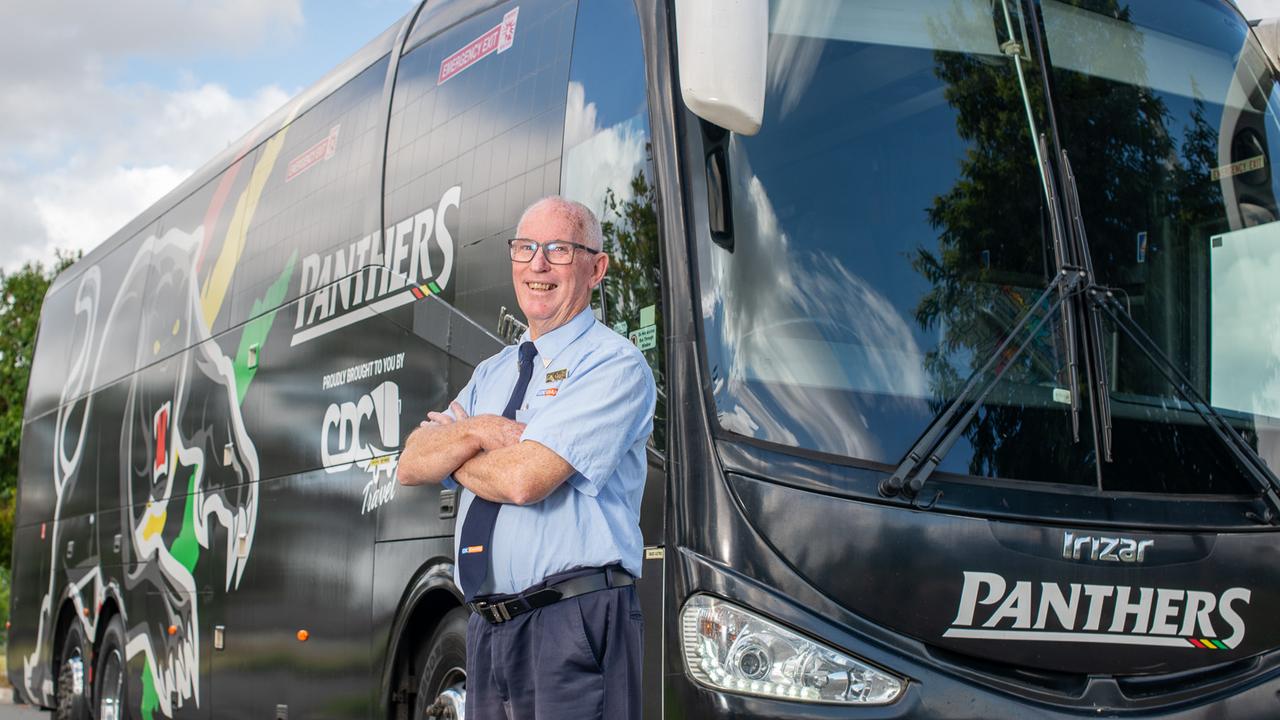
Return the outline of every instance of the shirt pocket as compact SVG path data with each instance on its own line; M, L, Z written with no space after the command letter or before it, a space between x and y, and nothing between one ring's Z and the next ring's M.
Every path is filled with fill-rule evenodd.
M545 386L539 388L528 396L527 400L524 405L518 413L518 415L523 414L530 417L539 410L543 408L548 407L557 400L558 386Z

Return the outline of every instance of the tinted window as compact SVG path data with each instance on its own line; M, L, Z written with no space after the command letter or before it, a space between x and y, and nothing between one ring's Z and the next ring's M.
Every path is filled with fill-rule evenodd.
M161 223L163 227L156 250L165 259L163 267L152 268L157 282L148 284L148 306L165 303L159 310L170 312L168 331L178 321L178 332L161 332L156 336L162 346L156 356L166 356L189 346L194 341L187 335L192 323L202 325L206 334L217 334L231 325L231 294L237 258L244 248L244 218L251 213L256 160L260 154L259 149L250 149L244 156L164 214ZM176 302L170 290L177 285L192 288L193 294Z
M57 291L46 296L41 307L41 316L28 384L27 395L24 411L26 418L33 418L50 410L60 402L70 367L72 347L76 338L84 338L88 317L75 314L75 297L83 281L78 278Z
M90 353L92 387L96 389L112 383L155 359L154 346L143 347L140 343L139 328L146 288L153 274L152 254L158 241L157 226L152 225L109 254L80 276L79 282L92 282L96 273L101 290L92 312L95 322L92 332L93 349Z
M1062 139L1078 178L1080 201L1098 281L1111 288L1173 366L1259 448L1274 470L1280 469L1280 296L1273 290L1280 261L1280 225L1276 199L1280 185L1273 168L1280 94L1265 57L1234 10L1215 2L1166 3L1136 0L1118 8L1111 2L1043 0L1041 6ZM1107 324L1106 356L1117 451L1116 462L1103 465L1104 486L1122 490L1243 491L1249 487L1213 435L1165 373L1123 330Z
M497 331L500 307L516 308L504 239L512 233L523 209L535 199L558 191L564 111L564 87L568 74L574 3L559 0L502 3L449 28L418 28L415 32L435 32L434 37L402 58L398 72L388 139L386 218L409 232L424 213L435 213L436 235L426 243L427 259L419 269L420 277L428 262L444 298L489 331ZM450 19L447 12L426 19L427 24Z
M656 194L650 151L650 136L643 50L633 0L595 0L579 3L565 113L564 157L561 176L562 194L590 207L602 222L604 249L611 257L607 276L592 301L600 320L634 341L649 361L659 388L653 440L658 448L665 448L666 402L662 345L661 270L655 206Z
M376 188L379 181L381 100L388 62L385 58L366 69L260 145L252 163L240 170L247 180L238 201L222 211L233 216L221 252L230 254L236 273L230 322L232 326L355 271L366 264L382 264L382 247L377 242ZM326 295L323 302L303 305L302 316L287 317L297 332L330 319L373 295L346 290L343 294Z
M896 465L940 410L948 404L1055 276L1053 242L1044 224L1044 201L1026 105L1029 101L1039 122L1039 96L1023 97L1015 63L999 49L1009 30L985 0L915 0L890 5L829 2L771 3L767 94L763 127L755 137L732 135L725 140L732 205L732 244L705 244L699 253L708 368L721 424L727 430L765 441ZM946 472L1078 484L1095 483L1087 424L1080 443L1073 442L1069 407L1058 400L1068 386L1063 336L1055 313L987 401L940 466ZM1037 87L1035 68L1025 63L1031 88Z

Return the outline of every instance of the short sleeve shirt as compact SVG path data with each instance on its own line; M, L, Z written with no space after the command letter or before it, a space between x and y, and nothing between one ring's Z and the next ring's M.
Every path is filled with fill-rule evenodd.
M480 594L519 592L556 573L575 568L619 564L634 576L640 577L643 547L638 518L647 469L645 446L652 430L656 388L652 372L640 351L630 341L601 324L588 308L562 326L535 339L534 373L514 419L527 425L521 441L535 441L556 453L576 471L542 501L524 506L507 504L499 512L491 545L491 573ZM468 414L501 414L518 379L518 343L481 362L456 399ZM461 528L475 494L463 487L456 529ZM454 478L448 477L446 487L458 487ZM458 537L455 531L454 550L457 559Z

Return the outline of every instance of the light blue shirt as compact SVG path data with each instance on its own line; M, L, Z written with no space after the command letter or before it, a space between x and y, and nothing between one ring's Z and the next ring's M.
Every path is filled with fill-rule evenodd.
M533 375L515 420L527 424L521 441L535 441L555 452L576 471L542 501L525 506L507 504L499 511L490 550L491 573L478 594L516 593L555 573L583 566L602 566L617 563L638 579L641 572L643 545L638 518L647 470L645 446L651 433L657 392L653 375L641 352L625 338L597 321L588 308L560 327L537 338ZM518 380L518 343L481 362L456 399L469 415L501 414ZM460 530L475 494L463 487L456 530ZM459 532L455 531L454 546L456 568ZM451 476L445 480L445 487L459 487ZM527 331L519 342L529 340Z

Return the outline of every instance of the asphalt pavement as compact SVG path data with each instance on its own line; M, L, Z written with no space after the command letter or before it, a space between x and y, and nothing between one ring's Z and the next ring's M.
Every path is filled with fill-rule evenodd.
M35 709L27 705L12 705L12 695L10 690L6 688L0 688L0 720L47 720L51 717L49 713Z

